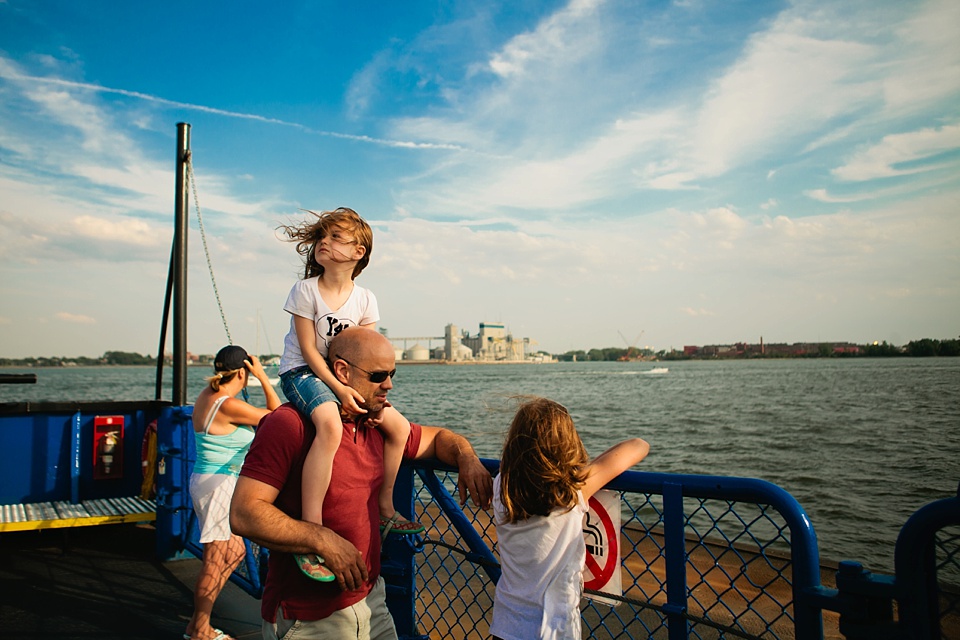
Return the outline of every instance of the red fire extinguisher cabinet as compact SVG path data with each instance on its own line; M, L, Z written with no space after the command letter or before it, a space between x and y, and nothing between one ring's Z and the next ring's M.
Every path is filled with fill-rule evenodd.
M123 478L123 470L124 416L120 415L112 416L95 416L93 428L93 479L98 480Z

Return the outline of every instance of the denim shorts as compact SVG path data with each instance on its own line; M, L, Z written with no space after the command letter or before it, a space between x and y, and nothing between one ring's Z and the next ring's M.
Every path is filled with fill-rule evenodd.
M325 402L336 402L339 406L339 401L335 393L321 380L313 373L309 366L294 368L280 375L280 385L285 396L303 415L310 416L315 409Z

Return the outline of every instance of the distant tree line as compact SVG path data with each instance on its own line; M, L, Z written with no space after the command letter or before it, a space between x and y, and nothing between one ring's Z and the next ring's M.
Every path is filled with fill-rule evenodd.
M940 340L926 338L909 342L903 346L896 346L885 342L857 346L856 352L848 350L837 351L832 343L822 343L815 349L794 355L781 352L766 354L761 354L756 349L740 354L727 354L720 357L765 358L782 358L801 357L805 358L838 357L952 357L960 356L960 338ZM637 359L638 355L646 359L672 360L687 359L702 359L716 357L703 355L688 355L681 351L671 350L654 351L647 349L643 350L609 347L586 350L573 350L554 356L561 361L616 361Z
M906 354L913 357L952 356L960 356L960 339L937 340L924 338L920 340L910 342L906 345L905 350Z
M32 357L16 359L0 357L0 366L41 367L84 366L119 365L156 365L156 358L149 355L142 355L138 353L118 351L108 351L98 358L83 357Z

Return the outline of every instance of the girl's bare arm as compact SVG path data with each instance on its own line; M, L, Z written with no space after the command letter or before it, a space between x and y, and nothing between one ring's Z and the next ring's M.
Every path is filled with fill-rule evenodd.
M582 488L584 500L587 500L612 480L631 467L644 459L649 452L649 443L639 438L634 438L622 442L612 447L593 460L588 466L588 476Z

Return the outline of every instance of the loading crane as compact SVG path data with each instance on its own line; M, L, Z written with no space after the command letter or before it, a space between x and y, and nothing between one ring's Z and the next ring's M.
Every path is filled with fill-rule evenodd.
M642 330L637 336L631 344L621 331L617 330L620 336L628 348L626 353L617 360L622 361L629 361L639 359L639 356L634 356L633 354L636 349L636 347L646 330Z

